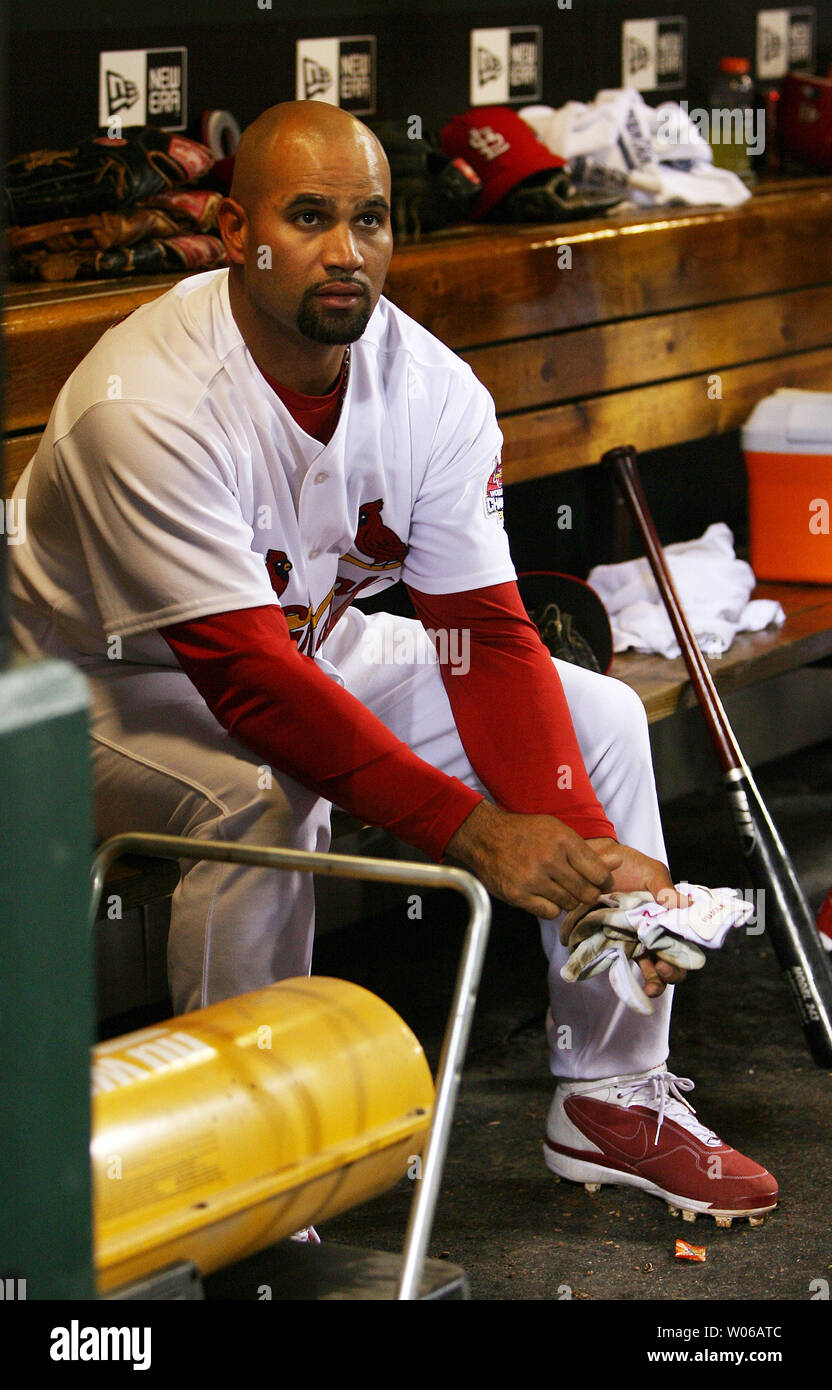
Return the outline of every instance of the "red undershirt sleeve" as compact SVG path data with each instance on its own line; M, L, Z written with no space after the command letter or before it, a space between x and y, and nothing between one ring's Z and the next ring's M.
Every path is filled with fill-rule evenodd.
M277 770L369 823L383 827L439 860L452 836L483 796L419 758L361 703L296 648L279 605L265 606L217 614L159 629L180 664L220 724L241 744Z
M453 654L459 674L449 660L441 661L440 670L459 735L474 770L497 804L512 812L552 814L586 838L617 835L598 802L585 769L563 688L552 659L527 615L514 581L469 591L444 595L427 594L409 589L417 615L428 632L446 635L435 638L440 654ZM467 632L470 638L469 669L463 674L458 656L466 652L461 640Z

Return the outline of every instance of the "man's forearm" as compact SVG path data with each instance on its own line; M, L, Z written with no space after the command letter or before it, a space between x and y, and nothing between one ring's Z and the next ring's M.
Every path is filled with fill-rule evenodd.
M585 838L613 836L616 832L596 798L585 767L562 685L550 657L524 610L515 584L505 584L486 589L451 595L428 595L410 590L422 625L434 632L466 630L470 638L470 665L465 675L444 663L440 669L458 732L474 770L495 801L509 811L554 815ZM447 650L456 650L460 644L447 638Z
M271 606L207 617L161 629L161 634L219 722L244 746L274 768L364 820L383 827L435 858L441 858L449 839L482 798L478 793L420 759L361 704L294 647L279 607Z

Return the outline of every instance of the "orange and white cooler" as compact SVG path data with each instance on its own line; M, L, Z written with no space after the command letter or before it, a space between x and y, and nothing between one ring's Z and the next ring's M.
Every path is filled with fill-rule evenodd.
M757 403L741 433L748 474L751 565L758 579L832 583L832 535L829 530L832 507L832 393L783 389Z

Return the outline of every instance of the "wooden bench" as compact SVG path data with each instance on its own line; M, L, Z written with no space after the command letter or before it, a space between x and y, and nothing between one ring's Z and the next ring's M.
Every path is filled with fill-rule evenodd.
M605 219L543 227L470 227L398 247L384 292L468 361L494 398L505 439L504 472L508 484L594 465L606 449L627 441L643 452L731 431L741 425L758 399L782 385L832 390L832 180L818 177L761 184L752 201L734 210L686 209L618 212ZM5 299L6 381L4 462L7 497L35 447L56 395L67 376L105 329L169 288L177 276L117 282L8 287ZM832 654L832 587L764 584L757 594L778 597L788 614L784 628L739 636L724 658L711 664L718 686L727 693ZM694 702L682 662L629 653L616 658L611 673L636 688L653 723ZM175 881L175 866L133 864L113 870L131 902L147 901Z
M475 228L466 235L404 248L393 259L386 289L392 299L466 359L493 395L505 438L504 475L509 483L594 465L605 450L627 441L643 452L727 432L741 425L758 399L780 386L832 388L832 178L763 184L750 202L735 210L662 209L552 227ZM718 374L722 393L716 396L710 379Z
M505 479L510 483L593 465L605 449L627 440L642 452L722 433L739 427L757 400L780 385L827 389L832 385L832 178L763 183L751 202L731 210L662 209L545 227L473 227L403 246L394 255L384 292L467 360L493 394L505 439ZM32 452L63 380L105 329L169 288L176 276L129 281L9 287L5 295L6 391L4 424L6 489L15 481ZM721 378L721 395L708 392L713 375Z
M832 588L826 586L761 583L754 590L754 598L776 599L783 606L787 620L783 627L738 634L724 657L708 661L717 686L723 696L828 657L832 654ZM614 658L610 674L629 683L643 700L650 724L697 705L682 656L669 660L660 656L626 652Z

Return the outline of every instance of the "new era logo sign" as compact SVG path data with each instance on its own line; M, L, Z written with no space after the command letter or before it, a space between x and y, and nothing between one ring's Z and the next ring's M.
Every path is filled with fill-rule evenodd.
M652 57L650 50L635 37L630 37L628 45L628 71L631 76L646 68Z
M657 86L661 88L682 86L685 80L686 64L685 46L686 30L686 20L660 20L657 27L656 62Z
M99 58L99 125L139 126L149 124L167 130L183 130L187 124L187 51L183 48L169 49L134 50L100 53Z
M789 32L789 67L812 71L814 50L814 11L792 11L790 15Z
M303 58L303 96L305 100L318 96L332 88L333 80L332 73L325 67L308 58Z
M119 73L108 70L106 74L107 94L107 115L110 116L131 106L139 99L139 87Z
M757 78L764 80L779 79L792 69L814 70L815 13L813 8L806 7L797 9L776 9L759 11L757 17Z
M492 29L472 30L470 34L470 93L471 105L503 104L513 102L530 102L540 98L541 44L542 29L538 26L519 29Z
M296 96L298 100L321 100L340 107L358 115L366 115L375 113L376 73L376 41L374 36L300 40L296 47Z
M622 85L646 91L684 86L686 76L686 20L682 17L626 21L622 24Z
M478 46L476 56L478 80L481 86L490 81L495 81L503 71L503 65L498 57L488 49Z
M784 48L782 36L763 25L761 29L761 43L764 63L769 64L774 60L778 59Z

